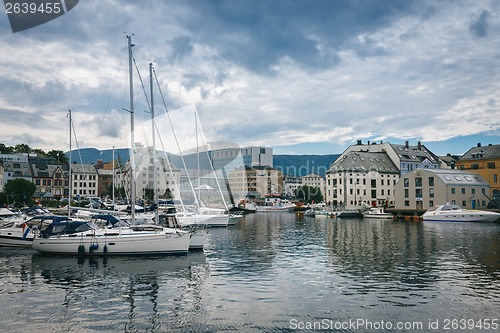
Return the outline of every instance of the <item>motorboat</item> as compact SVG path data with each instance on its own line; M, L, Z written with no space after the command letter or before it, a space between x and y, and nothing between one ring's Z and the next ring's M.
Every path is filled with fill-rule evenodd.
M384 211L384 208L380 207L371 207L371 208L363 213L363 217L365 218L369 218L388 219L393 219L393 215L390 213Z
M458 205L450 204L444 204L446 205L441 205L434 209L427 210L422 216L423 221L448 222L494 222L500 219L500 213L498 213L491 211L464 209Z

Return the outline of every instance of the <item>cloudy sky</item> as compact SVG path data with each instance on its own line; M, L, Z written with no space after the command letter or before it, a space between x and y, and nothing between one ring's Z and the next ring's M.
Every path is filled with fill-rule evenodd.
M67 109L73 109L74 126L79 147L128 147L130 115L121 108L129 108L128 83L127 33L133 34L134 55L145 89L149 91L148 63L153 62L165 104L156 90L155 95L156 113L164 117L166 105L180 143L194 143L192 110L196 108L207 142L228 142L242 146L261 145L273 147L276 154L337 154L359 139L397 143L421 141L436 154L461 154L477 144L500 144L500 1L351 0L83 0L69 12L53 21L13 34L6 14L0 14L0 142L9 145L24 143L34 148L69 150ZM136 126L149 128L146 99L137 74L135 74ZM167 150L172 151L169 122L157 122Z

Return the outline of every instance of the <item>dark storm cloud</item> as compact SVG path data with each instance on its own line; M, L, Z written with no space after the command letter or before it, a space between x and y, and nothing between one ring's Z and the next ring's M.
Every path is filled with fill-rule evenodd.
M311 69L338 64L338 59L335 54L326 55L321 53L320 39L330 48L339 49L348 41L359 34L389 25L394 17L416 13L413 1L388 1L382 0L352 1L348 0L342 1L319 0L313 1L300 0L288 1L243 1L188 1L192 14L182 23L198 37L198 42L209 43L217 48L222 56L251 70L262 73L272 73L272 67L285 57L292 59L301 65ZM364 54L379 54L382 50L373 48Z
M469 27L470 32L472 33L474 37L479 38L486 37L488 33L488 24L487 20L490 16L490 12L486 10L483 10L480 14L474 17Z

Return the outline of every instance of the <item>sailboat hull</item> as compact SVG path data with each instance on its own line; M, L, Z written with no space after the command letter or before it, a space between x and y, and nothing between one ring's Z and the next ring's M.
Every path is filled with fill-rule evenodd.
M88 234L64 235L59 237L37 238L33 240L33 249L46 254L81 255L99 256L108 255L171 255L187 254L191 240L191 233L168 233L162 232L138 233L131 230L125 230L113 235L107 234Z

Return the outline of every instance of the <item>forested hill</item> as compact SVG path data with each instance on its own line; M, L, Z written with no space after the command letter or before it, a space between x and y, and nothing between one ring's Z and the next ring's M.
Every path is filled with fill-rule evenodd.
M274 168L281 170L285 174L293 176L305 176L311 174L317 174L323 177L330 166L341 154L332 154L330 155L274 155L273 160Z
M286 174L294 176L305 176L313 173L324 177L326 172L332 163L338 158L339 154L332 154L330 155L274 155L273 160L274 167ZM112 161L113 154L112 150L100 150L93 148L81 148L83 149L73 151L71 158L73 162L87 164L95 164L99 160L106 162ZM128 160L129 150L125 148L120 149L116 149L114 153L116 159L124 163ZM182 166L179 156L173 154L172 161L177 167L181 168ZM188 165L196 165L195 161L189 164L189 160L195 158L191 155L187 160ZM201 166L202 168L209 165L202 160ZM66 156L70 157L67 151Z

